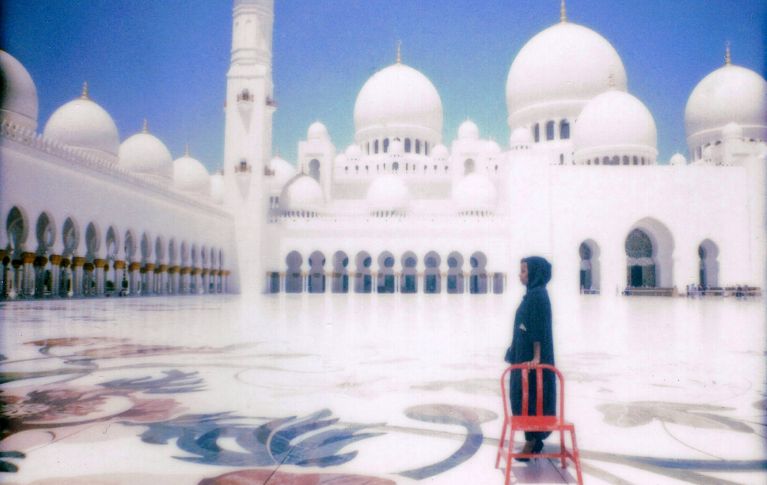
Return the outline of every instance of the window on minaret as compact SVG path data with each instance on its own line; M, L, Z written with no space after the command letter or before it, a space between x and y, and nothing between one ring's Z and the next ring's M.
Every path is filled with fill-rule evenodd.
M570 125L568 121L563 119L560 123L560 139L569 139L570 137Z
M464 175L472 174L475 170L475 163L473 159L466 159L464 165Z
M424 151L425 155L429 156L429 144L428 142L424 142Z
M399 167L399 163L398 162L394 162L392 166L392 168L394 171L398 171Z
M547 141L554 140L555 136L555 125L554 121L548 121L546 124L546 139Z
M540 126L537 122L534 126L533 132L534 134L534 140L537 144L540 140Z
M404 150L406 153L410 153L412 148L411 144L411 140L410 138L406 138L404 142Z
M420 140L416 140L415 145L415 152L418 154L422 153L421 152L421 144Z
M379 142L380 141L376 140L374 142L374 152L376 155L379 151Z
M389 139L387 138L386 137L383 141L383 151L384 153L388 153L389 143Z
M370 152L370 144L368 141L366 144L366 152L369 156Z

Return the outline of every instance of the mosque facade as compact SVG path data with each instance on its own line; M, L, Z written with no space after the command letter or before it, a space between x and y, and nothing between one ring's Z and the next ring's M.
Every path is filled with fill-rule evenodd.
M562 291L610 293L628 290L653 294L683 293L690 285L717 288L738 285L762 286L765 267L765 168L767 161L767 83L758 73L731 63L730 55L691 91L685 112L689 157L676 153L668 162L658 160L657 131L652 112L629 91L626 71L617 50L597 32L567 20L563 5L560 21L528 40L511 64L505 90L510 138L505 147L482 136L477 125L467 119L452 140L444 140L442 102L437 87L422 73L398 59L372 76L360 89L354 107L354 144L337 148L323 123L313 122L299 145L295 164L272 155L272 119L276 109L272 71L273 0L234 0L230 71L226 73L225 146L221 171L212 175L188 153L175 160L147 126L121 142L114 121L89 95L86 85L81 96L63 106L38 130L36 90L32 78L18 61L3 51L0 59L6 82L0 139L0 210L6 221L0 234L3 297L232 292L303 293L504 293L523 256L538 253L555 261L553 286Z

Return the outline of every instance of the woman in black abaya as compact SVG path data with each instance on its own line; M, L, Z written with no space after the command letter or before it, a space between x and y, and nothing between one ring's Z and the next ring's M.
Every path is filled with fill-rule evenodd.
M529 363L530 365L545 364L554 365L551 303L545 286L551 280L551 264L543 257L529 257L522 260L520 266L520 281L527 287L527 291L515 314L512 344L507 351L506 361L511 364ZM543 371L543 415L556 415L556 376L550 371ZM522 400L521 371L511 372L510 398L512 413L519 416L522 412ZM526 443L522 453L539 453L543 447L543 440L549 436L551 432L525 432ZM535 373L529 373L529 390L528 415L536 415L536 406L537 386Z

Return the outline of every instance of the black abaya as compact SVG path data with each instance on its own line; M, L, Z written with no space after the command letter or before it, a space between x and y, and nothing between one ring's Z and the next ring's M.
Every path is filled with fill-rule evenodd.
M515 313L512 344L507 356L507 361L512 364L517 364L531 361L534 357L534 342L540 342L540 363L554 365L551 304L545 287L551 277L551 266L544 258L530 257L522 260L528 266L528 275L527 292ZM556 378L552 372L543 371L543 415L556 415ZM521 371L512 372L510 387L510 398L513 415L522 415L522 398ZM528 415L536 415L537 382L535 373L528 373L529 386ZM549 436L550 432L525 432L526 440L538 439L542 440Z

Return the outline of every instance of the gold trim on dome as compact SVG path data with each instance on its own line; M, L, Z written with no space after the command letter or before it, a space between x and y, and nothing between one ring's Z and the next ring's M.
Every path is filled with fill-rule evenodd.
M142 133L149 133L148 122L149 121L145 118L143 121Z
M726 41L725 61L725 65L731 65L731 45L729 41L727 43Z
M88 83L89 82L85 81L83 83L82 90L80 98L85 100L89 100L89 94Z

